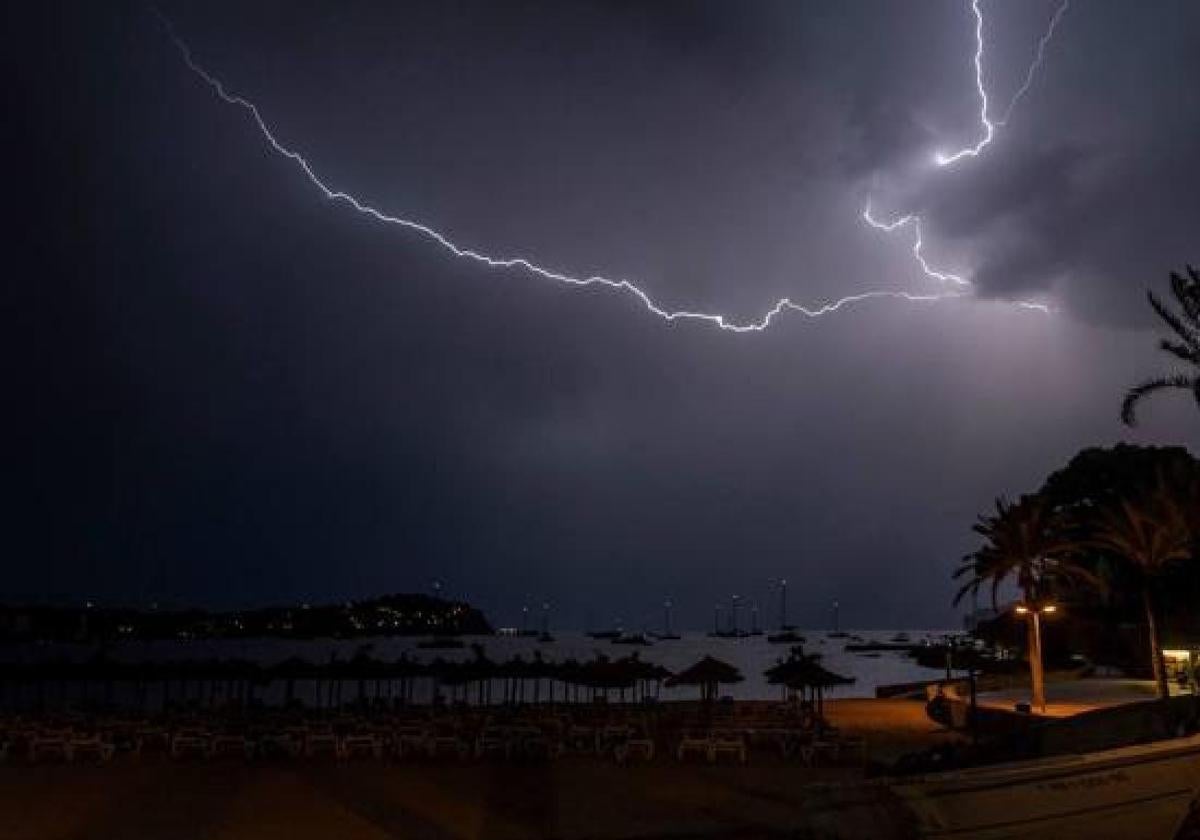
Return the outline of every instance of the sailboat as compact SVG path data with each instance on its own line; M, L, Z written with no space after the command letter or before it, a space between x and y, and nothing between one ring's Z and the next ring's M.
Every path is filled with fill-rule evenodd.
M787 606L787 579L782 577L779 581L780 595L780 602L779 613L780 629L778 633L768 634L766 638L768 643L776 644L803 645L807 639L795 631L795 627L788 623Z
M678 640L682 637L677 633L673 632L671 619L672 615L673 602L671 598L667 598L664 602L664 628L662 633L651 633L650 635L659 640Z
M825 634L829 638L833 638L840 639L847 638L849 634L840 630L839 623L839 617L840 605L839 601L834 600L832 607L833 630Z

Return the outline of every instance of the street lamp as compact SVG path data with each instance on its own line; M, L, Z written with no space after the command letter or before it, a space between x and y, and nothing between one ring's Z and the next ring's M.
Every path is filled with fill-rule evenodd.
M1041 616L1057 613L1058 607L1053 602L1020 602L1014 606L1014 613L1029 620L1029 638L1032 699L1031 705L1044 713L1046 709L1041 637Z

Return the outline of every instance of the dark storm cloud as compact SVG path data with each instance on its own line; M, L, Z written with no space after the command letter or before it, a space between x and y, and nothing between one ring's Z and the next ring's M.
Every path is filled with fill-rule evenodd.
M1200 77L1200 63L1188 34L1200 27L1200 13L1194 5L1166 3L1137 9L1118 4L1091 4L1074 6L1065 16L1033 89L982 156L943 170L925 168L899 189L908 190L912 209L923 214L941 246L961 255L981 296L1010 299L1039 293L1076 316L1108 322L1145 323L1147 312L1135 304L1145 287L1161 282L1166 268L1192 259L1200 223L1200 206L1186 198L1200 186L1200 102L1194 81ZM992 118L998 120L1009 95L994 87ZM892 161L881 154L878 169L886 173Z
M766 601L768 578L788 575L802 622L823 622L829 600L840 596L847 621L874 624L950 623L948 571L970 543L969 523L995 494L1026 491L1079 447L1121 437L1116 411L1121 390L1156 364L1150 336L1091 325L1142 318L1141 286L1195 255L1195 63L1179 47L1196 14L1186 3L1123 19L1130 7L1080 3L1064 21L1036 86L983 157L948 171L931 166L932 152L977 138L969 5L946 3L573 4L184 5L166 7L203 62L248 97L330 182L496 254L529 254L553 268L634 277L663 302L757 317L779 295L817 302L870 288L925 290L904 236L882 236L857 218L868 191L890 210L926 214L929 257L975 273L981 300L921 305L872 302L814 322L790 316L762 335L737 337L695 325L661 323L629 297L456 262L422 238L378 225L322 199L290 163L271 154L245 114L220 102L186 69L143 7L7 10L22 38L10 61L17 224L10 352L15 450L6 554L15 559L0 596L246 602L422 589L437 575L505 621L528 595L555 600L563 623L655 620L661 596L672 593L687 624L706 624L714 600L739 591ZM1053 5L985 3L995 30L994 84L1012 91ZM1166 404L1148 411L1144 440L1197 442L1191 407ZM1045 292L1067 312L1048 318L993 302Z

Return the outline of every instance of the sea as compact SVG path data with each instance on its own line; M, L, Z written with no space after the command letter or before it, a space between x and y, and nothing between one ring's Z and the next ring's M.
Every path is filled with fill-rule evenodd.
M335 657L345 661L363 650L376 659L391 661L404 654L421 662L439 658L456 662L473 657L471 646L480 645L489 659L499 663L518 655L529 661L537 651L546 661L589 660L599 654L615 660L635 652L644 661L659 664L677 673L708 654L741 670L743 682L721 686L720 695L740 699L780 699L782 689L768 684L763 672L788 654L791 644L771 644L765 635L727 638L684 632L679 639L655 640L649 645L623 645L577 632L562 632L546 643L529 636L463 636L463 649L420 649L421 638L413 637L296 640L283 638L139 641L106 644L103 655L115 660L157 662L176 660L242 659L268 665L293 657L321 664ZM829 690L826 697L874 697L876 687L940 679L946 675L944 669L923 668L903 651L857 652L845 650L847 644L888 643L899 636L914 644L944 640L952 630L846 630L846 636L832 636L824 630L796 631L805 637L804 652L820 654L823 667L855 681L851 684ZM95 646L59 644L0 644L0 662L44 661L58 659L81 660L97 654ZM698 690L693 687L662 688L657 696L664 701L694 699ZM281 701L282 686L272 684L257 691L255 695L267 703ZM317 686L294 686L297 698L311 702Z

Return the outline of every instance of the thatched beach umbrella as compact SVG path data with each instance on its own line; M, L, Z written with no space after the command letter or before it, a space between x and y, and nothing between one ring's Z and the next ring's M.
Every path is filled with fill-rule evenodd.
M794 646L787 660L782 660L764 672L770 684L784 686L791 690L812 690L816 698L818 718L823 716L823 694L826 689L851 684L856 680L829 671L820 664L820 654L805 654L802 648Z
M506 661L498 664L495 670L495 675L502 680L503 694L504 703L518 704L523 693L523 685L528 676L528 664L520 654L515 654Z
M401 702L408 704L412 699L412 688L415 678L427 675L427 666L411 658L404 651L399 658L386 665L384 669L387 686L387 694L391 699L393 684L399 681L399 694Z
M533 690L533 701L536 705L540 700L541 684L543 679L547 679L549 683L549 700L553 704L553 682L558 670L554 664L545 660L540 650L534 650L532 661L527 666L527 676L534 681Z
M701 698L707 703L715 698L719 685L741 682L745 679L735 666L710 656L706 656L691 666L666 680L666 686L671 687L686 685L696 685L701 687Z
M636 650L628 656L617 662L640 686L640 695L643 700L646 695L646 683L651 682L656 683L656 690L663 680L672 676L672 672L660 665L642 660Z
M592 689L592 699L596 699L596 691L603 691L606 700L610 689L623 691L633 686L635 679L628 669L598 652L593 660L580 664L573 679L578 683Z
M295 697L295 684L297 680L315 680L320 678L320 667L309 661L299 657L293 656L272 665L268 670L269 678L273 680L283 680L285 684L285 704L289 706L293 704Z
M582 666L575 658L569 658L553 665L554 677L564 684L564 702L577 702L578 688L582 683Z

